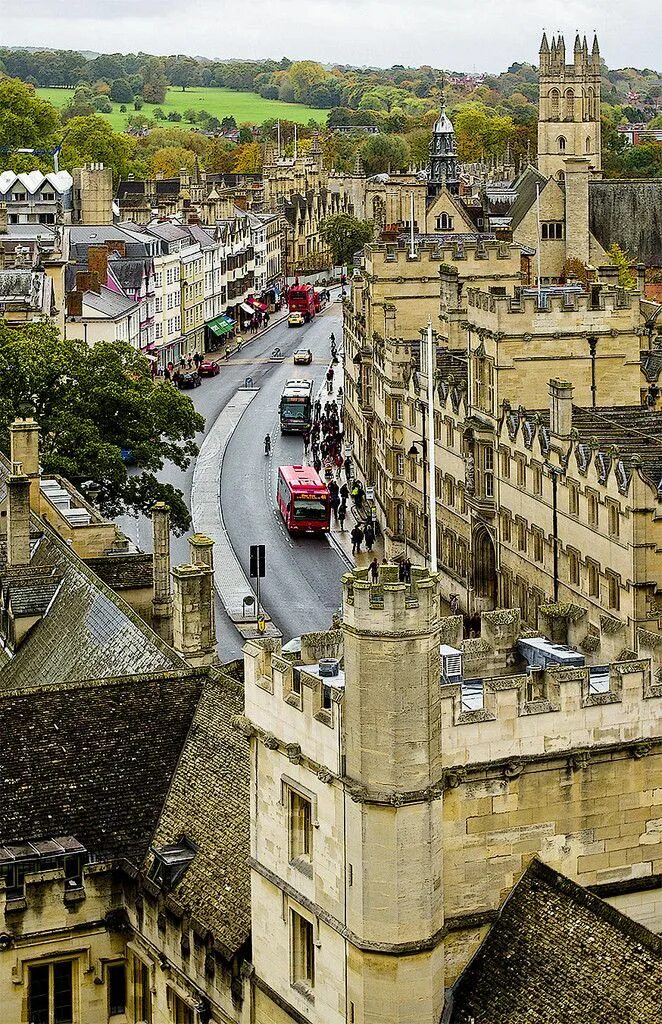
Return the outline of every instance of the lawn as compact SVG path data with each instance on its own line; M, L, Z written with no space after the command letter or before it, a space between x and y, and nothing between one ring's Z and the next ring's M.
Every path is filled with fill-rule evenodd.
M173 87L168 89L165 101L160 106L166 115L171 111L178 111L182 114L187 109L205 110L219 119L232 115L238 123L246 122L259 124L270 118L279 118L305 124L312 118L322 124L326 121L327 111L296 104L264 99L255 93L237 91L221 88L192 88L185 91ZM73 89L39 88L37 94L59 108L65 106L73 94ZM131 105L127 105L127 113L120 113L119 104L113 104L113 113L105 115L117 132L125 129L127 118L136 112ZM155 106L146 103L140 112L148 118L152 116Z

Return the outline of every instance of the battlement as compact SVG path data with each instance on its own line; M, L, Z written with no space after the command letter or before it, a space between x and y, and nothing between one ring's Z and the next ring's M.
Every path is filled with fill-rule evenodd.
M392 276L395 268L426 265L430 263L451 265L458 264L461 271L463 265L476 263L492 265L507 262L514 265L515 272L519 272L522 250L522 246L493 239L482 239L472 236L458 236L456 240L444 235L438 243L431 241L416 244L413 256L410 246L403 242L393 243L371 243L365 249L366 263L372 264L372 272L381 276ZM500 267L499 273L504 273Z
M498 315L512 314L523 317L531 317L539 313L559 313L574 317L578 313L582 314L582 322L586 327L585 318L603 321L605 313L637 322L639 317L638 301L640 297L638 292L618 288L602 289L591 294L572 287L553 289L542 289L539 294L536 289L522 289L518 296L496 295L477 288L467 288L467 304L469 310L479 310Z
M627 661L609 665L608 689L594 690L590 668L550 666L543 671L475 681L481 696L469 710L464 699L467 683L442 686L442 756L446 767L511 759L548 756L565 751L585 751L587 762L601 747L626 746L632 756L641 756L653 740L660 740L660 722L662 718L662 685L653 680L650 659Z
M398 567L393 565L380 566L379 582L374 584L370 581L368 568L357 568L343 577L343 621L345 626L362 634L381 634L392 639L395 634L404 636L417 634L435 629L440 618L439 576L419 567L411 567L411 582L401 582L398 578Z

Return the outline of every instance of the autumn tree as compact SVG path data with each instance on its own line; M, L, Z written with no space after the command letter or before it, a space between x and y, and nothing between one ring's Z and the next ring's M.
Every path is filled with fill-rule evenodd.
M329 248L334 264L338 266L351 265L355 253L374 237L374 222L360 220L348 214L337 214L325 219L321 226L321 233Z

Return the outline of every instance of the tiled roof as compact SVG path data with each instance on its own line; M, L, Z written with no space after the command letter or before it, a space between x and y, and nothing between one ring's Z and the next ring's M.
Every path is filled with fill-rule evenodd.
M537 185L539 185L541 192L547 182L546 178L535 168L529 165L520 175L513 185L513 189L517 192L517 197L510 209L510 225L512 229L516 228L536 201Z
M86 563L103 582L113 590L129 589L151 587L153 583L153 555L149 553L123 553L84 559Z
M198 851L173 893L192 915L213 933L215 942L226 956L231 956L247 939L250 929L250 874L247 861L249 853L249 747L246 738L232 727L232 717L243 714L243 687L219 672L215 681L207 684L195 714L188 739L178 764L154 837L156 847L176 842L184 835L196 846Z
M83 299L83 316L87 316L86 307L110 318L121 316L136 308L137 302L102 285L99 292L85 291Z
M442 1021L448 1024L651 1024L661 1019L662 995L662 940L573 882L536 860L511 892L482 945L452 989Z
M639 262L649 266L662 267L662 182L659 178L634 180L610 179L589 181L589 227L601 245L607 250L616 242Z
M145 855L192 720L204 682L202 675L187 670L175 673L51 687L34 687L40 672L33 673L31 689L23 691L0 692L0 733L3 738L0 753L0 843L71 834L95 856L126 857L138 867Z
M31 566L6 570L0 580L0 591L3 607L11 607L13 616L37 616L45 613L56 595L62 579L61 574L47 566Z
M37 682L41 685L57 684L64 681L107 678L180 669L186 664L137 615L92 572L65 543L47 530L33 554L28 573L39 567L51 567L62 576L62 583L46 615L32 630L10 660L0 645L0 691L33 686ZM11 579L15 580L21 570L13 570ZM0 580L5 576L0 563Z

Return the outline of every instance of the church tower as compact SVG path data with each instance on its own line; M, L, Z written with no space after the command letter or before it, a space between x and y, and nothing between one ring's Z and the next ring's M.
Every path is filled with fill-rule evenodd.
M456 140L453 126L445 111L445 104L442 98L442 104L439 116L434 125L430 146L430 162L428 170L428 194L430 198L436 197L444 186L453 194L457 194L459 189L459 182Z
M578 33L575 40L572 64L566 64L565 42L562 36L552 39L551 48L544 33L539 56L538 169L547 177L564 178L564 161L571 157L588 159L593 174L601 172L600 97L600 54L596 36L590 53L585 36L581 41Z

